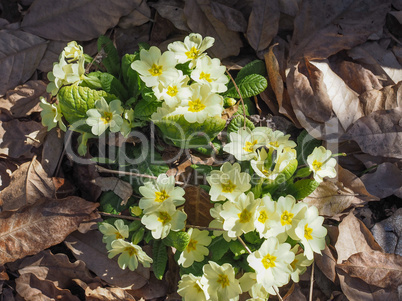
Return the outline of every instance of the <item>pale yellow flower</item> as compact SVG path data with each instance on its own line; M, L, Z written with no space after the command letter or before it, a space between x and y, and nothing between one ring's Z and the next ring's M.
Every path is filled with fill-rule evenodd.
M209 250L206 247L211 243L212 239L209 235L209 232L205 230L201 230L190 228L188 231L190 238L188 245L180 255L179 259L177 262L184 267L190 267L195 261L200 262L209 254Z
M184 301L205 301L209 300L209 298L208 294L201 283L201 277L199 276L195 276L192 274L186 274L181 277L181 279L178 284L178 288L177 293L182 297Z
M118 219L114 222L114 226L108 223L104 222L99 225L99 231L104 235L102 239L103 242L106 243L106 247L109 251L111 248L111 243L116 240L119 239L123 239L128 238L129 234L129 226L124 224L123 220L119 219Z
M226 67L221 65L220 60L216 58L212 59L207 56L202 58L197 61L196 67L191 74L191 78L195 81L202 84L206 84L211 86L211 92L222 93L228 90L226 85L229 81L229 78L225 74Z
M335 158L331 158L332 152L329 150L327 150L322 146L315 148L312 153L307 158L307 162L309 166L311 171L313 171L315 181L322 182L324 177L328 176L328 177L332 178L336 177L336 172L335 167L337 162Z
M125 270L127 266L131 271L137 270L138 265L138 261L145 267L150 267L150 265L153 261L142 249L141 247L132 243L127 242L122 239L117 239L111 243L111 248L109 251L108 257L111 258L119 254L121 254L118 259L118 263L121 269Z

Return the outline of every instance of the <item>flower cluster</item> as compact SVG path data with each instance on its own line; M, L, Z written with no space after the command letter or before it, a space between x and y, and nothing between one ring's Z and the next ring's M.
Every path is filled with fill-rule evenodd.
M139 73L141 80L145 83L147 87L151 88L158 100L163 101L162 106L152 115L151 119L155 121L160 120L164 117L182 115L187 122L192 123L202 123L210 117L221 116L223 109L223 97L218 94L227 91L227 84L229 80L225 73L226 68L220 64L220 60L216 58L212 59L204 52L213 45L214 39L210 37L203 38L198 34L192 33L184 39L184 42L177 41L168 45L168 51L161 53L160 49L154 46L150 47L149 50L142 49L140 53L140 60L134 61L130 66ZM187 69L186 74L178 68L178 64Z

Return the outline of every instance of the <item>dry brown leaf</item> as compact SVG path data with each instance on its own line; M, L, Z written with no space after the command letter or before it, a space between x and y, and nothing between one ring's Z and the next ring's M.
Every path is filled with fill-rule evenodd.
M6 122L0 122L0 154L8 156L12 158L21 158L19 157L32 158L33 154L31 151L33 146L26 142L30 139L26 137L33 132L41 130L43 127L40 123L33 121L27 121L23 122L16 119Z
M130 197L131 197L133 193L133 189L130 183L124 181L118 178L114 177L98 177L93 180L93 184L94 183L99 186L102 190L103 191L107 191L111 190L112 191L118 196L122 199L121 205L125 205Z
M148 283L144 286L137 290L128 290L127 292L139 300L158 300L158 298L162 298L163 300L166 295L168 290L167 283L166 279L161 280L157 280L157 278L153 276L151 276Z
M356 218L352 212L339 224L339 235L335 246L338 256L337 263L339 264L348 259L352 255L361 252L371 252L374 250L378 251L382 251L382 249L374 239L371 233L364 224L364 223Z
M45 250L33 256L23 259L19 266L18 271L19 275L28 274L34 274L38 279L51 281L58 287L64 289L68 289L73 283L72 279L77 278L88 283L93 281L94 278L86 267L84 262L78 260L73 263L71 263L67 255L61 253L57 254L52 254L49 250Z
M366 116L375 111L382 110L388 110L393 109L398 107L402 107L402 82L397 83L399 84L385 87L381 90L377 90L373 89L364 93L359 96L359 99L361 103L363 111Z
M0 162L0 191L4 190L10 183L10 178L12 173L18 168L18 164L8 159L2 159L1 157ZM1 196L1 191L0 194Z
M10 89L20 84L24 83L32 76L45 52L47 45L46 41L36 36L29 33L17 30L8 30L4 29L0 31L0 63L1 67L0 80L0 96L2 96Z
M399 208L388 218L381 221L377 223L370 229L374 237L378 243L384 250L386 253L390 253L395 254L402 256L402 208Z
M14 212L9 211L0 213L0 264L11 262L29 255L35 254L51 246L62 242L67 235L76 230L81 221L85 219L99 204L88 202L78 197L68 197L68 198L57 200L53 199L43 198L32 205L28 205Z
M214 17L212 13L210 0L189 0L185 2L184 13L187 19L187 24L192 31L201 34L203 37L208 36L215 38L214 46L208 50L211 55L222 59L231 56L235 56L239 54L242 42L238 33L230 30L220 21Z
M155 3L149 3L150 6L156 9L159 14L164 18L172 22L176 28L184 31L189 32L190 30L187 25L186 17L185 17L183 9L184 5L183 1L177 0L160 0Z
M184 188L185 192L184 198L186 199L184 206L184 210L187 214L187 220L188 224L192 225L201 226L208 226L212 218L210 215L209 211L213 206L210 201L210 196L205 190L198 186L188 186Z
M332 179L326 178L320 184L315 191L302 201L312 206L316 206L318 208L320 215L331 217L334 219L339 219L340 215L347 209L354 207L361 207L369 201L378 201L379 199L369 193L360 179L348 170L344 169L338 165L338 177Z
M140 26L147 22L151 21L151 12L150 8L147 4L146 1L141 1L141 2L137 8L127 15L121 18L118 24L119 27L125 29L132 27Z
M21 27L24 31L36 34L47 39L59 41L68 41L72 40L87 41L98 37L106 32L110 28L118 24L120 18L130 12L138 6L141 0L131 1L133 0L104 0L101 5L95 0L82 1L78 0L62 1L55 2L51 0L36 0L30 7L22 22Z
M92 182L93 179L99 177L99 173L96 171L95 164L87 165L78 164L74 164L73 168L73 172L75 180L75 183L74 183L81 192L83 197L84 198L91 201L97 201L100 196L102 192L101 188Z
M121 288L117 287L101 287L99 283L90 283L89 285L80 279L73 279L79 286L85 290L85 296L86 296L85 300L90 301L127 301L131 300L135 301L134 297L129 294Z
M378 166L374 173L368 173L362 176L361 178L370 193L380 198L384 198L389 196L393 194L399 194L401 190L402 184L402 171L396 165L389 162L384 162Z
M324 250L322 250L322 255L315 254L315 263L317 266L326 277L334 283L335 283L337 279L337 275L335 270L336 264L336 260L329 247L326 245Z
M4 96L0 98L0 109L2 113L6 112L13 118L20 118L25 117L29 115L34 112L38 112L42 110L39 106L40 101L38 97L42 96L49 99L49 95L46 91L46 84L42 81L35 80L31 80L24 84L16 87L16 88L7 92Z
M385 22L385 16L390 9L390 5L391 0L353 0L349 1L317 0L301 1L300 9L294 21L294 31L290 51L290 61L295 63L304 57L308 59L325 59L341 50L351 48L366 41L370 35L381 30Z
M46 173L35 157L31 162L27 162L21 165L11 176L10 185L0 192L0 205L3 211L14 210L20 208L26 204L30 204L34 203L39 199L43 197L51 198L55 197L55 187L53 181Z
M19 277L15 280L16 284L16 290L19 295L23 297L25 301L50 301L54 300L73 301L79 301L80 299L76 296L72 295L71 290L62 289L58 288L53 282L45 280L41 280L37 278L34 274L24 274Z
M353 140L357 142L362 150L364 152L374 156L381 156L402 159L402 108L394 108L396 109L378 111L374 112L367 116L361 118L349 129L347 133L342 136L342 139Z
M54 128L48 132L43 145L41 163L43 168L49 176L57 176L55 173L58 166L60 162L58 162L62 159L62 155L64 148L64 132L58 128Z
M43 72L48 72L52 71L54 62L56 62L59 60L59 56L68 43L70 41L48 41L48 45L44 54L37 68L38 69Z
M279 8L279 0L270 1L262 0L257 0L253 2L252 11L250 15L246 35L247 39L251 47L257 51L261 51L267 48L270 44L272 40L277 34L279 26L280 11Z
M150 277L150 273L149 268L144 268L140 263L136 271L130 271L129 269L123 270L117 265L117 258L111 259L108 258L108 252L105 245L102 241L103 235L97 230L82 234L78 232L75 232L68 236L65 240L66 245L73 253L76 258L84 262L88 268L103 280L112 285L124 288L137 289L145 285L148 281Z
M377 251L370 252L363 252L352 255L345 261L341 264L337 264L337 269L340 269L352 277L358 278L364 281L368 284L374 286L387 289L394 289L396 290L399 285L402 285L402 257L394 254L388 254Z
M219 20L226 25L227 29L237 32L245 32L247 29L247 22L242 13L242 12L236 9L218 2L212 1L211 4L212 14Z
M402 80L402 67L399 63L392 51L384 48L378 43L369 41L348 51L348 55L355 60L360 63L365 67L369 69L382 81L382 85L386 86L395 84Z

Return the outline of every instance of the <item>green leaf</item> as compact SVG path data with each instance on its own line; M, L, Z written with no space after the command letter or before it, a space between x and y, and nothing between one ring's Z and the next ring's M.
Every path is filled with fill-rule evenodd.
M112 214L118 214L127 208L129 206L125 205L123 206L121 205L122 199L118 196L112 191L106 191L108 192L103 192L100 198L100 207L99 209L100 211Z
M142 228L140 228L133 234L131 239L132 243L136 245L140 243L144 237L145 229L143 226Z
M102 57L102 62L108 72L117 77L118 77L120 70L120 61L118 53L116 48L113 44L112 40L105 36L100 36L97 42L98 52L102 51L106 54Z
M287 188L287 192L295 197L296 200L300 200L310 195L319 185L320 184L316 181L311 179L303 179L298 181L293 184L290 184Z
M229 242L229 247L232 252L235 256L235 260L236 259L240 258L240 256L246 253L247 253L247 251L243 245L237 240L232 240L234 241Z
M263 75L261 76L265 76L267 75L265 62L260 60L254 60L242 68L237 75L235 82L238 83L244 78L249 75L256 74ZM228 86L228 89L232 88L234 83L230 82Z
M248 75L240 80L240 81L237 85L242 96L244 100L244 98L255 96L259 94L265 90L267 86L267 81L262 75L256 74L250 74L252 75ZM235 87L231 87L226 93L225 96L230 97L239 98L239 96Z
M204 175L208 176L212 170L217 170L221 169L217 166L213 166L198 164L195 164L191 165L191 169L192 167L194 170L202 175Z
M167 248L163 243L161 240L154 240L153 245L153 271L155 275L158 280L162 280L163 276L165 272L167 261L168 259Z
M82 119L86 119L87 117L86 112L90 109L94 108L95 101L103 97L108 103L113 100L117 98L115 95L106 92L102 90L94 90L87 87L83 87L75 85L65 86L60 89L57 97L59 101L61 111L66 120L71 124Z
M112 75L108 73L101 73L100 78L102 89L111 94L113 94L117 96L119 100L121 100L124 104L124 101L128 99L128 93L127 91L122 84L117 78Z
M321 146L322 142L314 138L310 135L308 133L306 130L303 130L297 138L297 147L295 148L297 153L297 159L299 163L303 165L303 164L307 165L307 158L313 151L315 147L317 147Z
M297 170L295 177L298 178L304 178L310 176L311 172L310 168L309 167L305 167L303 168L299 168L301 169Z
M292 177L296 170L298 165L298 163L296 159L292 159L281 173L284 175L284 181L286 181Z
M189 274L191 273L192 274L195 276L202 276L203 274L203 267L206 263L207 265L207 258L206 256L202 262L196 262L196 261L189 267L188 268L180 267L180 275ZM180 256L180 252L176 252L177 256L175 256L176 262L178 259L179 254Z
M128 92L130 96L137 100L141 92L143 85L143 83L139 76L138 72L134 71L131 67L132 62L134 62L140 56L137 54L127 54L123 56L121 66L122 70L122 74L124 82L128 88Z
M256 114L256 108L254 102L249 98L245 98L244 100L243 98L245 111L246 112L246 116L248 116ZM243 112L243 106L240 101L239 104L237 112L236 111L235 115L244 115Z
M244 126L244 116L242 115L237 115L231 120L227 128L227 132L228 136L231 132L236 132L241 128ZM249 120L246 117L246 127L252 130L255 128L254 124Z
M263 242L264 240L265 239L261 239L259 235L256 231L252 231L254 232L249 232L245 234L244 235L245 240L249 243L252 244L259 244Z
M184 251L188 244L190 240L190 235L186 232L177 232L171 231L168 235L167 237L162 240L165 245L176 248L179 251Z
M189 67L190 61L187 62L182 64L178 64L174 67L178 70L181 70L183 73L183 75L187 75L190 76L192 71L191 67L190 69Z
M145 94L145 97L142 99L135 105L134 110L134 115L135 119L137 119L149 121L152 114L157 111L157 108L162 106L162 102L157 99L153 94Z
M210 245L208 247L209 250L211 255L211 260L216 262L216 261L220 260L223 256L229 249L229 242L225 242L227 241L223 238L223 235L216 237L212 240L212 241Z

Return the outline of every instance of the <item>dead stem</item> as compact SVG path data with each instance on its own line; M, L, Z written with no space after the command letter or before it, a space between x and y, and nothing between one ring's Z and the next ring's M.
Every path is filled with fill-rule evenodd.
M312 301L313 299L313 292L314 276L314 263L313 261L311 273L310 284L309 299L309 301Z

